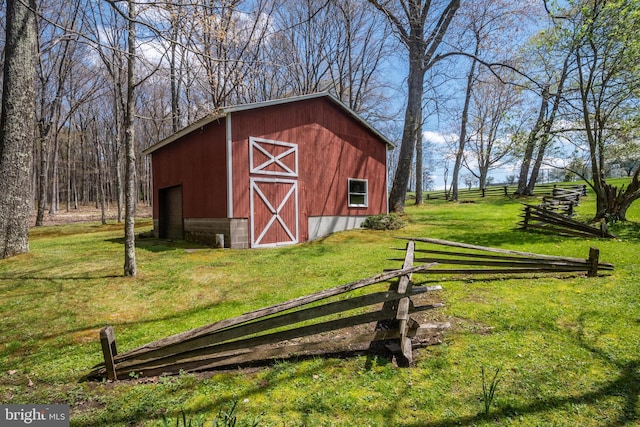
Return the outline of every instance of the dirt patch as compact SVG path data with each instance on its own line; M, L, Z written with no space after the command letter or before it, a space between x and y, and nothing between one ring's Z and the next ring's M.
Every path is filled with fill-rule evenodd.
M101 221L102 217L101 209L93 205L89 206L80 206L76 209L71 209L68 211L64 208L54 214L50 214L48 210L45 213L43 220L43 226L62 225L83 222L96 222ZM145 218L150 218L152 215L152 207L140 204L136 210L136 217ZM107 221L117 221L118 216L117 207L113 206L105 211L105 217ZM35 227L36 217L35 210L30 217L30 225ZM122 211L122 219L124 222L124 211Z

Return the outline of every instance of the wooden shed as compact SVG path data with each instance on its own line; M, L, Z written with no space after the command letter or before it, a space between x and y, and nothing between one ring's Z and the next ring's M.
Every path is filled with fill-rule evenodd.
M387 150L393 147L392 143L336 98L325 93L223 108L143 151L152 158L154 232L158 237L189 240L212 244L216 235L224 235L225 247L244 248L292 244L314 239L334 232L358 227L367 216L387 212Z

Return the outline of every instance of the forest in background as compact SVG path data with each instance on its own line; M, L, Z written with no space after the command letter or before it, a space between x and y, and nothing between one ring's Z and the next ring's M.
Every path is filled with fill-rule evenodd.
M637 134L637 84L638 43L622 38L623 31L632 34L637 25L638 6L628 1L583 0L567 2L563 9L554 9L545 1L511 2L494 0L487 2L441 1L272 0L70 1L38 0L37 9L36 117L31 182L38 225L44 216L90 204L115 206L121 220L125 182L125 124L128 89L133 87L137 201L151 203L149 159L139 152L220 107L325 91L330 92L396 142L399 147L390 154L390 182L397 183L399 172L406 175L401 190L428 188L435 168L445 169L445 182L455 198L459 182L472 180L480 188L491 182L491 170L506 164L518 165L520 193L526 194L536 182L540 168L564 160L563 168L587 180L620 169L630 176L637 171L640 157ZM135 75L128 79L129 35L132 25L135 29ZM409 111L410 97L419 91L419 108ZM411 64L417 61L420 68L412 75ZM423 140L426 128L435 138ZM127 11L135 6L135 17Z

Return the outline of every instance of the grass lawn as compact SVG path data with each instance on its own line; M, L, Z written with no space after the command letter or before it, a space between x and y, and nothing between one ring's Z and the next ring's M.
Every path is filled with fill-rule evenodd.
M173 426L182 410L192 422L211 422L221 409L237 402L238 426L259 420L261 426L611 426L640 425L640 201L628 211L629 223L613 225L618 240L584 239L546 235L516 230L521 201L502 198L463 204L434 201L420 207L407 206L407 227L395 232L358 230L338 233L314 242L267 250L213 250L179 242L137 239L138 278L122 278L123 262L122 225L88 223L32 228L30 253L0 262L0 403L70 403L72 426L163 425L163 414ZM412 368L397 368L385 358L366 356L280 360L266 367L147 379L135 378L115 383L81 381L92 366L102 361L98 335L101 326L113 325L121 351L208 323L399 267L397 262L388 261L404 243L393 236L430 237L545 254L587 258L591 246L599 247L601 261L616 264L613 274L594 278L578 277L483 280L442 280L440 296L445 305L437 315L453 324L440 345L417 350ZM488 383L499 368L499 380L488 416L483 405L481 368L485 368ZM577 212L584 220L595 212L593 196L585 198ZM139 232L151 230L151 220L142 218L137 225Z

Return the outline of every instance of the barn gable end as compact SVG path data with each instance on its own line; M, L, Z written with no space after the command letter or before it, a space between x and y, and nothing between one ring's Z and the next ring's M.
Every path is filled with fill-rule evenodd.
M154 196L154 231L160 235L162 222L159 197L164 189L180 185L182 190L184 234L187 239L212 243L215 234L224 234L227 247L254 247L296 243L316 238L335 231L358 227L367 216L387 212L386 175L386 151L391 146L388 140L330 95L320 94L225 109L217 118L159 143L144 152L152 155Z

